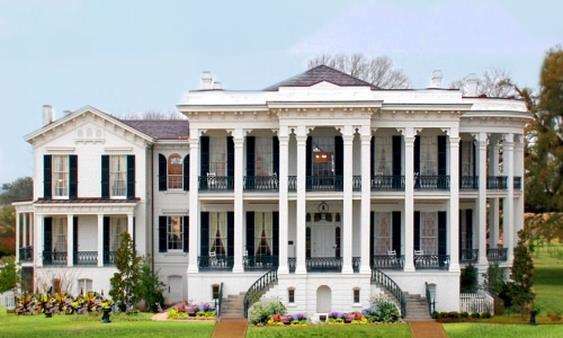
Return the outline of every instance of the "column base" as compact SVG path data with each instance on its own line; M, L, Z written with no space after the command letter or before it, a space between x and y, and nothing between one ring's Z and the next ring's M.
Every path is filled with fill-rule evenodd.
M403 270L405 272L412 272L416 271L414 264L407 264L405 263Z
M194 264L191 264L188 266L187 273L198 273L199 271L198 266Z
M280 265L279 267L278 265L278 269L277 271L278 275L285 275L289 274L289 269L287 265L283 265L285 266Z
M307 272L306 268L304 267L306 266L296 266L295 274L306 274Z
M234 265L232 271L234 273L243 273L244 271L244 269L242 265Z
M449 268L449 270L447 271L454 272L460 272L460 265L457 263L450 263Z
M353 269L351 265L344 265L342 268L342 269L341 273L344 274L352 274L354 273Z
M371 274L371 269L369 265L361 265L360 268L360 273L367 274Z

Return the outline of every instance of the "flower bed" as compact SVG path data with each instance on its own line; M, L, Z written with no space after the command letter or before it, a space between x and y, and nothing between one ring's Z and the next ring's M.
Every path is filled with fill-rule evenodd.
M369 320L360 312L350 312L348 313L335 311L331 311L328 316L327 321L330 324L368 324Z
M288 314L284 315L280 314L275 314L270 316L266 323L267 326L272 326L295 325L308 325L308 320L304 313L296 313L294 314Z
M99 294L93 292L90 292L73 297L65 293L45 294L24 294L16 298L16 304L15 313L19 315L35 315L43 313L48 316L59 313L66 314L83 314L93 312L100 312L111 308L114 304L110 299L106 299Z
M194 304L183 302L177 304L169 309L167 310L168 319L177 320L214 320L216 317L216 311L213 305L208 303Z

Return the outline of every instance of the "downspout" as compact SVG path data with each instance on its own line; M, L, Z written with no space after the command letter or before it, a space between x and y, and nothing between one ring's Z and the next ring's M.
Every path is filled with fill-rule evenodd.
M150 239L151 245L150 249L151 253L151 270L155 272L154 263L154 197L155 199L154 192L154 169L153 171L154 163L154 144L152 144L150 148L150 171L151 201L150 224L151 224L150 229Z

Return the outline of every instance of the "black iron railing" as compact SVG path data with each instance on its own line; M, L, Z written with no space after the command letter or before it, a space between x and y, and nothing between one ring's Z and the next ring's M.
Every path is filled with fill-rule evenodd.
M404 255L373 255L372 258L371 265L372 269L383 269L398 270L402 270L404 265Z
M522 188L522 177L518 176L514 176L513 179L513 189L517 190L521 190Z
M415 175L414 180L415 180L414 184L414 188L418 190L449 190L449 183L450 179L449 175Z
M67 263L67 252L45 251L43 251L43 264L46 265L66 265Z
M306 187L307 191L343 191L343 177L338 175L326 175L324 176L306 176Z
M308 272L341 272L342 268L342 257L311 257L306 259L306 268Z
M404 175L376 175L371 178L371 191L404 191Z
M460 252L460 261L463 263L473 263L477 262L479 250L477 249L461 249Z
M429 285L426 281L425 283L426 298L428 305L428 306L429 315L432 317L435 311L435 299L432 295L430 290Z
M103 254L103 259L104 265L113 265L115 264L115 260L116 252L114 251L104 251Z
M352 264L353 270L355 273L359 273L360 269L361 259L361 257L352 257Z
M490 189L503 190L507 188L507 176L488 176L487 179L487 189Z
M406 315L406 295L396 283L387 275L379 269L375 268L376 269L372 269L371 279L371 283L378 285L384 288L392 294L396 299L400 305L401 315L404 318Z
M361 191L361 184L362 182L361 175L354 175L353 178L352 183L353 187L353 191Z
M199 176L199 191L232 191L234 187L234 176Z
M25 247L23 247L19 248L19 261L22 262L29 262L33 261L33 247L29 246Z
M278 176L244 176L244 191L278 191L279 187L279 180Z
M261 296L268 291L269 288L274 285L278 282L277 269L272 269L267 272L252 284L245 294L243 302L244 307L244 311L243 313L246 319L248 316L248 311L251 306L260 299Z
M223 282L221 282L219 286L218 297L214 299L214 300L216 315L217 318L220 318L222 310L223 292Z
M290 273L294 273L296 268L296 259L295 257L292 257L288 258L288 268Z
M449 267L450 258L449 255L414 255L414 264L416 269L436 269L447 270Z
M244 256L243 261L245 271L252 271L269 270L275 268L277 268L278 264L278 256Z
M492 248L488 249L487 250L487 259L490 261L497 261L495 262L502 261L506 261L507 259L507 248Z
M98 259L98 252L96 251L77 251L79 252L74 252L74 264L77 265L97 265Z
M479 188L479 177L477 176L461 176L460 189L465 190L474 190Z
M296 191L296 188L297 176L288 176L288 191Z
M207 256L198 256L198 261L199 271L231 271L234 263L234 257L230 256L217 256L213 257Z

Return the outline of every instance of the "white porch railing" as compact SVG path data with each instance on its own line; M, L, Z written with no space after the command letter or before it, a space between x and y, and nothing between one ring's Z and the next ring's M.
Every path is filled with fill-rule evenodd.
M0 307L2 307L6 309L7 310L14 310L16 305L15 297L15 293L12 291L7 291L1 294L0 295Z
M493 297L484 291L480 291L477 293L460 293L460 312L475 313L493 313L494 307L494 301Z

